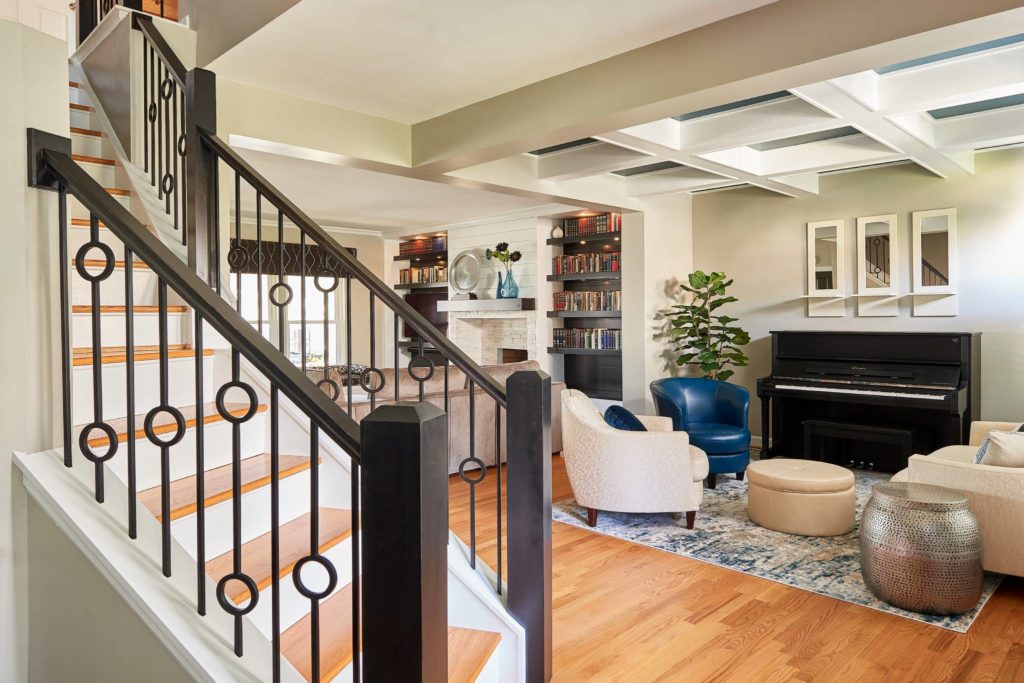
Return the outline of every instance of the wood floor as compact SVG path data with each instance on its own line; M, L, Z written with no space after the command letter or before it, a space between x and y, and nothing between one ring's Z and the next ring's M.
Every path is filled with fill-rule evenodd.
M1003 583L967 634L960 634L789 587L556 522L553 530L554 682L611 681L642 683L657 681L733 681L737 682L798 681L971 682L1024 680L1024 581L1010 578ZM494 568L495 564L496 471L491 470L477 491L477 552ZM451 479L450 526L468 543L469 489L457 476ZM553 466L553 493L555 501L572 496L562 460L556 456Z

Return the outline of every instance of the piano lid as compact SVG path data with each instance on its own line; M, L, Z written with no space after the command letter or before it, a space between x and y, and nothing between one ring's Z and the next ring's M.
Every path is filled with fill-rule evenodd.
M777 359L771 378L778 381L784 380L813 384L869 385L891 387L913 387L943 389L956 389L960 383L961 371L959 366L922 364L895 364L866 362L850 363L846 362L796 359Z
M772 331L774 360L793 359L846 362L851 364L860 363L915 364L937 364L959 366L968 360L970 338L978 333L894 332L837 332L815 331Z

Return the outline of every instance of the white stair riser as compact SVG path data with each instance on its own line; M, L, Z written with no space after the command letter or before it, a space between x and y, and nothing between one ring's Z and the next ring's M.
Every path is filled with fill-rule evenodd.
M77 198L69 194L68 199L68 213L71 218L78 218L89 219L89 213L84 206L79 202ZM130 203L131 197L119 195L111 195L114 200L122 204L126 209L130 209ZM82 231L88 234L88 228L81 228ZM107 186L108 189L113 186Z
M70 109L70 127L83 128L93 130L98 129L94 122L94 112L83 111L76 109Z
M103 415L107 418L127 416L127 365L123 363L107 363L102 366ZM170 358L168 377L169 403L175 406L196 404L195 379L195 364L193 358ZM134 394L136 411L159 404L160 385L159 360L135 362ZM73 415L75 424L83 424L91 421L94 410L92 394L94 369L92 365L73 367ZM213 402L217 388L213 386L213 357L207 355L204 359L203 402Z
M135 305L156 305L158 301L158 278L149 268L140 268L137 262L133 270L133 300ZM100 304L105 305L125 305L125 270L117 266L106 279L100 282ZM92 301L92 290L91 283L80 276L76 267L71 265L70 281L72 288L72 303L78 305L90 305ZM86 266L87 273L98 276L102 271L101 267ZM89 253L100 257L95 260L103 261L105 257L93 248Z
M90 105L92 104L88 94L84 88L72 87L69 86L69 97L71 103Z
M85 171L104 188L118 187L116 167L108 165L83 162L78 162L80 167Z
M230 550L233 544L232 528L233 504L231 499L205 509L206 541L206 558L212 558ZM243 494L242 517L242 537L245 542L270 531L270 486L266 485ZM308 470L280 480L280 524L284 523L309 512L309 495L310 477ZM196 536L197 516L192 514L174 521L171 526L176 539L192 556L196 556Z
M137 346L155 345L159 343L159 316L155 313L143 313L135 312L133 316L134 342ZM125 346L125 315L121 313L102 313L100 324L101 346ZM75 347L91 346L91 313L77 313L72 315L72 340ZM188 314L178 313L168 313L168 344L179 344L187 342L186 333Z
M83 227L69 226L67 237L67 246L69 259L74 259L77 255L80 248L90 241L90 229ZM124 249L123 244L111 231L101 228L99 232L99 241L109 247L112 251L116 260L124 260ZM94 249L91 252L96 253Z
M112 158L104 143L104 139L101 137L72 133L71 137L72 141L72 150L74 154L105 158Z
M231 423L221 420L204 425L204 442L205 468L210 469L227 464L231 461L232 445ZM135 441L136 449L136 467L137 487L140 491L160 484L160 448L144 437ZM195 475L196 429L191 427L180 442L170 448L170 480L174 480ZM264 413L259 413L242 425L240 442L242 459L264 453L265 429ZM109 462L109 467L122 481L127 482L127 443L120 443L114 457ZM76 442L75 450L77 463L83 461ZM143 428L142 420L138 420L136 426L137 431ZM166 438L167 434L161 434L159 438ZM147 411L144 406L139 413Z

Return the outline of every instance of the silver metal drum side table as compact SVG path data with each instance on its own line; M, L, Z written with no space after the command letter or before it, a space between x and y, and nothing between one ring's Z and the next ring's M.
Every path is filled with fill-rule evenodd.
M913 611L941 615L959 614L974 608L981 598L983 580L981 530L965 494L949 488L909 482L876 484L863 511L860 529L862 575L866 585L875 596L892 605Z

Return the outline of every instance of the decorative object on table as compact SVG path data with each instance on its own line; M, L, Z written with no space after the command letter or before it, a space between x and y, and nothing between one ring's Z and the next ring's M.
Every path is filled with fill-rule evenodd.
M691 296L690 303L674 305L661 313L668 323L668 331L674 351L678 353L676 360L678 366L688 365L697 367L705 377L720 381L727 381L734 373L728 366L742 367L748 365L749 360L740 347L747 345L750 340L749 334L740 327L732 325L739 319L714 313L724 305L738 301L736 297L726 295L726 289L734 283L722 271L708 274L698 270L688 276L687 283L678 286Z
M1024 528L1024 468L998 467L975 463L976 453L985 436L994 430L1007 431L1018 429L1021 425L1017 422L995 422L976 420L971 423L969 445L945 445L929 455L914 455L910 457L906 468L892 477L893 482L913 482L954 488L966 495L981 528L983 543L982 567L987 571L1024 577L1024 545L1020 541L1017 530Z
M681 377L660 379L652 382L650 388L658 415L671 418L675 430L687 432L691 443L707 454L710 466L707 482L710 488L716 487L718 474L735 473L737 479L742 479L750 459L750 434L748 426L750 395L744 387L708 378Z
M889 482L875 486L862 514L860 535L862 573L865 584L874 595L885 602L909 610L938 615L959 614L973 609L982 597L983 583L981 530L965 494L949 488L906 482Z
M475 298L473 291L479 282L480 272L480 263L475 255L467 251L459 254L451 264L449 271L449 284L455 291L451 298L455 300L463 300Z
M856 526L854 485L855 479L853 472L837 465L816 461L775 458L751 463L748 469L748 515L751 521L763 527L788 534L811 536L840 536L851 532Z
M707 474L707 459L704 453L690 444L687 434L673 431L669 419L650 416L635 416L647 430L637 432L617 429L607 424L592 400L584 392L568 389L561 392L562 420L562 454L573 493L579 504L586 507L588 524L595 527L600 510L639 513L654 512L685 513L687 527L692 529L703 495L701 482Z
M704 490L695 530L689 530L667 514L632 514L605 512L601 514L596 531L606 535L793 587L923 624L928 624L958 633L966 633L1002 580L999 574L986 574L982 600L975 609L957 616L936 616L907 611L879 600L867 589L861 577L859 536L856 532L834 537L815 537L784 534L757 526L747 516L748 484L730 479L722 480L716 490ZM553 520L587 529L587 511L571 498L553 504ZM876 484L886 481L887 474L856 470L854 486L858 516ZM846 605L840 605L836 614L847 614Z
M487 248L485 255L488 260L495 259L499 261L504 265L505 277L503 282L499 269L498 276L497 298L518 298L519 288L512 272L512 265L522 259L522 252L509 250L508 242L499 242L493 250Z
M555 224L550 233L550 237L553 239L562 239L565 235L565 231L560 221Z

